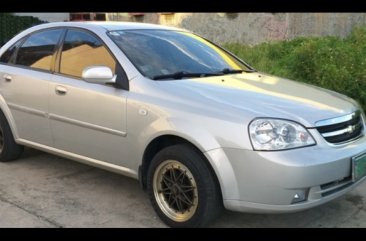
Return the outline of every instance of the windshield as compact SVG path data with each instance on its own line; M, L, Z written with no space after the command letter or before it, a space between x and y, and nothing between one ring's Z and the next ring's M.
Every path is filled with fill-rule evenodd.
M120 31L110 31L109 35L135 66L143 75L151 79L164 79L165 76L172 80L174 76L187 77L200 77L220 74L238 73L244 71L254 71L252 69L221 48L194 34L186 32L165 30L122 30Z

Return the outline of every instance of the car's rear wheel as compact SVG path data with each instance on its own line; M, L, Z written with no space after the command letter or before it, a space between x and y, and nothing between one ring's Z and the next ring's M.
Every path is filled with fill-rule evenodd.
M20 145L18 145L15 141L9 125L2 111L0 111L0 160L1 162L5 162L17 159L22 154L24 147Z
M197 227L206 225L219 214L222 209L222 201L219 186L209 166L200 154L195 150L185 145L175 145L163 149L154 157L150 166L148 176L148 190L153 207L161 219L168 225L172 227Z

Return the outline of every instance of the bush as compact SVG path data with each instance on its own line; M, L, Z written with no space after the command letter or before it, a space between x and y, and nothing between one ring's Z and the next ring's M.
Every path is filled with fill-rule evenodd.
M283 77L308 83L337 91L357 100L366 111L366 27L362 28L355 28L349 36L343 39L336 37L300 37L293 40L260 44L253 47L246 45L235 43L228 43L223 46L235 54L260 71Z
M45 23L45 21L42 21L37 18L30 16L15 16L9 13L0 13L0 47L13 37L15 35L21 31L30 27L38 24Z

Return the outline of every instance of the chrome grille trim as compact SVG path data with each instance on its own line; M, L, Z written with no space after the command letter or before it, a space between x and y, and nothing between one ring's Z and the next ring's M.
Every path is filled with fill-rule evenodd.
M346 128L336 131L323 133L322 134L323 137L330 137L340 135L351 132L351 131L361 127L362 123L358 123L355 125L351 125Z
M315 124L315 127L325 126L332 125L345 122L355 118L356 117L361 115L361 114L360 110L358 110L354 112L353 113L338 117L324 120L317 121Z
M323 120L316 122L316 128L325 140L330 143L335 144L343 144L361 137L363 134L364 125L363 123L363 119L359 110L358 110L353 113L343 116L331 119Z

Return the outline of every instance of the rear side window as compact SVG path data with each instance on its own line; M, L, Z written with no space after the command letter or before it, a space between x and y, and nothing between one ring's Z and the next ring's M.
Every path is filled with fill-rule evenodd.
M53 30L49 30L35 33L29 36L19 49L16 60L16 64L33 68L45 70L50 70L51 66L52 58L58 41L61 35L62 31L61 29L55 29Z
M116 66L116 62L112 56L102 42L102 41L97 38L91 34L83 31L73 30L68 30L64 42L62 50L60 68L60 73L80 78L82 77L82 72L86 67L94 65L101 65L109 67L115 73Z
M5 51L1 57L0 60L1 63L8 63L12 62L17 48L20 44L22 40L20 40L18 41Z

